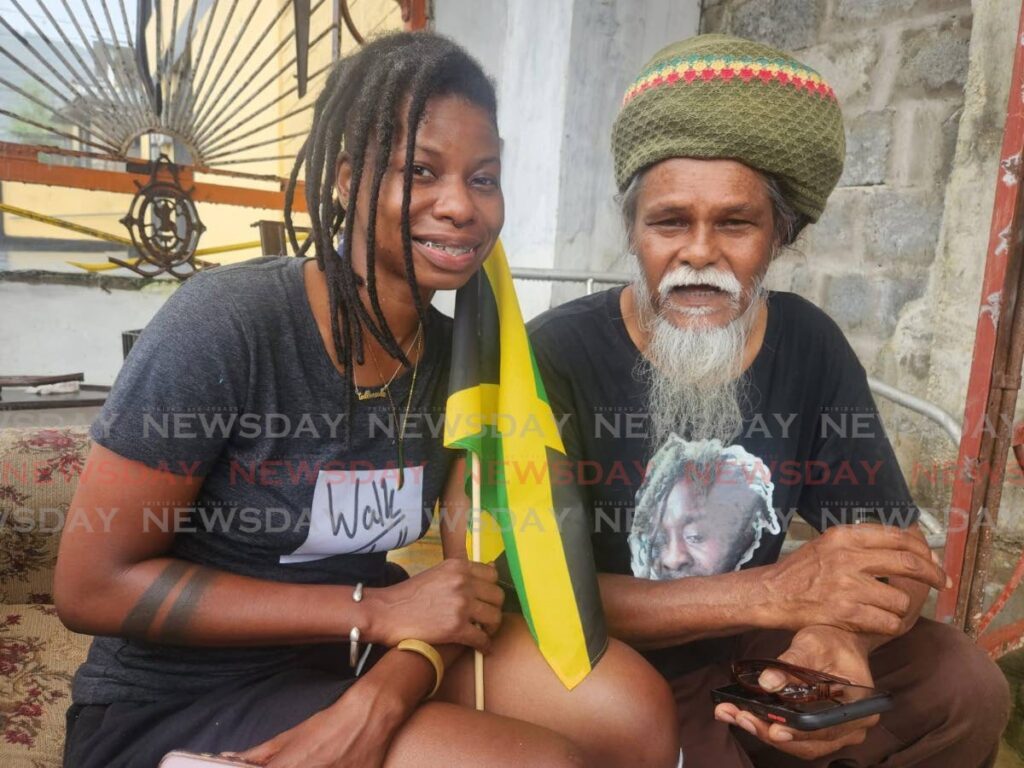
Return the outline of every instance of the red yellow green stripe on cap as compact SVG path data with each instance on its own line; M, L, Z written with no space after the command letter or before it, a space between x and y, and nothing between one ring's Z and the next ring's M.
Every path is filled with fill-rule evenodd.
M623 100L623 106L644 92L654 88L700 82L746 83L760 81L766 84L775 83L798 90L812 96L835 101L836 97L833 90L818 73L793 61L731 56L720 57L702 56L692 56L668 59L646 69L627 91Z

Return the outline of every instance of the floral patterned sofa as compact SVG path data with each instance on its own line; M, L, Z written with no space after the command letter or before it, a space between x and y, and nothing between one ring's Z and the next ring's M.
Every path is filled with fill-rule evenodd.
M59 621L52 603L52 577L62 523L83 468L88 442L85 428L0 430L0 765L4 768L52 768L61 765L65 711L68 705L70 680L86 653L90 638L70 632Z
M52 429L0 428L0 768L60 768L66 712L72 675L85 657L91 637L70 632L60 622L53 607L52 580L61 527L85 463L89 442L86 427ZM423 540L394 553L392 558L413 574L440 561L440 544L434 529Z

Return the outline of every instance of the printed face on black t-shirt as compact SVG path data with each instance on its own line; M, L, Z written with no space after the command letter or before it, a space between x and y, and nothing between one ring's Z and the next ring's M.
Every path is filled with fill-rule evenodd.
M761 542L761 532L766 529L778 534L780 527L773 506L770 473L762 461L738 445L725 448L717 441L688 442L674 435L653 457L648 468L648 479L637 493L636 508L629 540L633 576L660 580L694 576L708 576L736 570L751 559Z

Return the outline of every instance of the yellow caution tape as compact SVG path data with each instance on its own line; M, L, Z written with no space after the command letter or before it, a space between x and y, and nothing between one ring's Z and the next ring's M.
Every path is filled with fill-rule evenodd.
M73 231L109 242L129 246L133 245L129 238L105 232L85 226L0 202L0 211L13 214L21 217ZM203 256L261 247L261 242L257 240L241 243L198 249L194 256ZM78 262L66 262L71 265L90 272L101 272L120 268L120 265L109 263L90 264ZM130 263L137 264L141 259L134 259Z
M130 246L132 245L130 239L91 228L39 213L20 208L4 203L0 203L0 211L14 214L26 218L94 237L105 241Z

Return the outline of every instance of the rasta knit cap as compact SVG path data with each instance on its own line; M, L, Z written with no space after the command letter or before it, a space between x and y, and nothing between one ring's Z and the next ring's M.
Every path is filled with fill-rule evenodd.
M613 127L612 138L616 182L620 192L625 190L636 173L667 158L733 159L776 178L788 202L811 221L817 221L842 172L845 154L845 140L842 117L834 92L818 73L782 52L745 39L716 34L699 35L665 47L653 57L627 91Z

